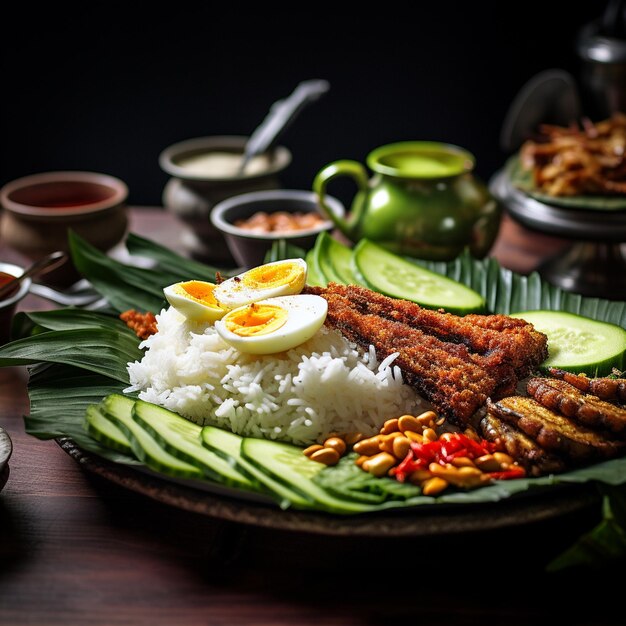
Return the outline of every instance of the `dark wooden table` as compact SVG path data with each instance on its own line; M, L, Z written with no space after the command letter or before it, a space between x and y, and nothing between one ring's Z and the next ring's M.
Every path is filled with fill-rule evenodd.
M0 624L126 625L143 624L343 624L517 624L567 622L572 624L621 623L611 617L621 597L616 591L619 580L616 571L547 575L542 571L546 560L598 517L596 508L549 521L492 532L430 539L368 539L335 538L247 526L192 514L148 499L82 470L54 441L42 442L24 434L22 415L28 412L25 370L17 368L0 369L0 423L11 435L14 447L9 479L0 496ZM558 252L567 242L526 231L507 219L493 253L502 263L518 271L529 271L548 255ZM181 250L181 227L170 215L159 209L132 209L131 229ZM21 305L22 309L47 308L46 302L30 295ZM0 247L0 260L21 261L19 255Z

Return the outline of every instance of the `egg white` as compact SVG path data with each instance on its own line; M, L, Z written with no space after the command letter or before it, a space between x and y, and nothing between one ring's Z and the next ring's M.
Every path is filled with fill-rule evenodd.
M295 347L307 341L314 336L324 323L327 313L327 303L325 299L317 295L301 294L273 298L257 302L256 304L280 307L287 313L287 318L284 324L271 333L249 336L240 336L227 328L228 319L251 305L247 304L232 311L215 323L215 329L225 342L244 353L261 355L282 352Z
M164 294L169 304L188 319L195 322L213 322L221 318L230 310L221 305L216 301L215 305L196 298L186 291L183 286L189 283L201 283L213 289L213 294L215 285L201 281L184 281L164 288Z
M242 273L221 283L214 291L215 298L225 307L233 309L240 306L268 298L299 294L305 285L307 273L307 263L302 259L297 258L265 264ZM294 266L297 272L290 282L271 284L266 287L253 287L246 284L253 272L257 274L264 269L287 264Z

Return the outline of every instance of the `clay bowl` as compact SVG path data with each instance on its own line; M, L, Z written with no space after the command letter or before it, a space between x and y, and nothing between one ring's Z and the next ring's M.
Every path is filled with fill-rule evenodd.
M33 261L55 250L69 251L67 233L70 228L101 251L107 251L123 239L127 226L126 202L128 190L124 182L111 176L100 173L66 171L42 173L28 176L7 183L0 191L0 203L4 209L0 226L0 235L6 244L17 250ZM46 275L46 282L58 286L68 286L80 277L71 262L64 265Z
M278 211L308 213L312 212L321 213L316 194L310 191L279 189L242 194L223 201L216 205L211 213L211 220L216 229L222 233L233 256L240 266L251 267L262 264L268 251L277 240L284 239L289 243L306 250L312 249L319 232L332 230L334 226L330 220L326 219L314 228L290 232L278 232L258 233L235 225L236 220L249 218L257 212L273 213ZM333 197L328 197L328 204L335 214L342 217L345 211L340 201Z

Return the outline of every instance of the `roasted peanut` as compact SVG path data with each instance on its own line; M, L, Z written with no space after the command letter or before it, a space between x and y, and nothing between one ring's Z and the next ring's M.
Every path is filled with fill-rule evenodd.
M489 477L476 468L468 467L457 468L451 465L442 466L436 463L429 464L429 471L435 476L443 478L451 484L464 488L469 488L477 486L485 482L489 481Z
M343 438L349 447L353 446L357 443L365 438L365 434L358 432L356 433L347 433Z
M440 477L435 476L425 481L422 487L422 491L423 495L429 496L433 496L439 494L448 487L448 482L444 479Z
M383 426L380 431L380 434L385 435L399 430L398 425L399 420L397 418L393 418L388 420L384 422Z
M381 477L387 474L388 470L396 464L396 458L387 452L381 452L366 460L362 465L362 469L377 477Z
M329 466L337 464L340 458L339 453L335 449L331 448L322 448L312 454L309 458L312 460Z
M432 428L435 424L437 420L437 414L433 411L429 410L421 414L415 418L422 426L428 427Z
M361 455L356 459L355 464L359 467L361 467L365 461L369 459L370 457L365 455Z
M412 472L409 476L409 481L413 484L420 485L433 476L428 470L424 469L422 470L416 470Z
M381 436L377 435L366 439L363 439L355 444L353 447L354 451L361 455L372 456L380 451Z
M475 467L474 463L469 457L463 456L461 457L454 458L451 462L452 465L458 468L463 467Z
M438 438L442 440L442 441L447 443L454 439L455 435L455 433L447 432L443 433L442 433L440 437Z
M423 427L422 423L417 420L414 416L410 415L404 415L399 418L398 426L400 431L404 432L408 431L420 433L423 431Z
M303 454L308 457L312 456L311 455L319 450L323 449L323 446L322 446L318 444L314 444L310 446L303 450Z
M327 439L324 443L324 447L333 449L337 451L341 457L346 451L347 446L344 440L338 437L334 436Z
M391 433L387 435L380 435L380 442L379 447L380 451L384 451L393 454L393 443L396 438L402 438L404 437L402 433L398 431Z
M475 459L475 465L481 470L485 472L492 472L500 470L500 464L495 458L493 454L487 454L482 456Z
M514 459L509 455L505 453L501 452L495 452L493 455L494 459L500 464L501 469L506 469L506 468L514 463Z
M404 436L408 438L411 442L422 443L424 442L424 437L421 435L415 432L409 431L405 431Z
M427 442L432 442L437 440L438 438L437 433L431 428L427 428L423 431L422 435L423 439Z
M399 460L404 459L407 455L410 449L410 440L402 435L401 437L397 437L392 440L392 454Z

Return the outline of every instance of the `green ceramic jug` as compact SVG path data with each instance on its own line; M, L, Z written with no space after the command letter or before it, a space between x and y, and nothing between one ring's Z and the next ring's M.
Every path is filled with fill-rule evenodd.
M343 234L355 242L362 238L370 239L396 253L432 260L450 260L458 256L466 246L474 257L483 258L493 245L499 229L501 209L484 184L471 174L476 160L469 152L457 146L435 142L410 141L390 144L375 149L367 156L367 165L376 174L370 179L364 166L357 161L341 160L329 164L317 174L313 186L322 208ZM337 216L325 205L327 183L340 176L349 176L357 183L358 190L347 220Z

